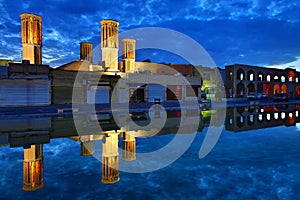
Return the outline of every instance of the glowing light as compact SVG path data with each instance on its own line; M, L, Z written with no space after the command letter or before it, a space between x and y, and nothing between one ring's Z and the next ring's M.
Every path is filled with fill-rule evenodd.
M283 111L281 114L281 119L285 119L286 115Z
M274 113L274 119L278 119L279 116L278 113Z
M271 116L269 112L267 115L267 120L271 120Z

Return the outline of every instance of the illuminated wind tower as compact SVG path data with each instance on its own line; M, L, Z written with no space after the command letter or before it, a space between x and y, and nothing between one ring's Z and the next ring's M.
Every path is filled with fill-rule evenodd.
M81 42L80 45L80 60L85 60L90 62L91 64L92 62L92 45L93 47L92 43L86 42Z
M33 14L24 13L20 15L21 19L21 23L22 45L22 60L29 60L30 64L42 64L42 17L34 14Z
M135 137L127 133L123 133L122 150L122 159L125 161L132 161L136 159L136 141Z
M119 47L118 40L118 27L119 23L117 21L111 20L102 20L101 23L101 41L102 59L105 63L105 67L107 67L109 72L110 71L119 71L118 68L118 51Z
M125 71L125 73L132 72L136 71L135 70L135 46L136 41L134 39L130 39L126 38L127 39L122 39L122 53L123 67Z
M23 171L23 190L27 191L31 191L39 189L43 187L44 185L44 176L43 155L43 147L42 143L37 145L31 145L30 148L25 148L24 150Z
M120 180L119 173L119 163L118 142L118 136L117 132L112 134L108 134L103 138L102 149L102 183L107 184L112 184L117 182Z

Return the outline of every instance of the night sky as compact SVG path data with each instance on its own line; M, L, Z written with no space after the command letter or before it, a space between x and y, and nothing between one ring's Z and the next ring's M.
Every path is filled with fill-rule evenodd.
M58 66L79 58L79 41L91 41L95 47L100 43L100 20L109 18L117 20L120 24L119 28L120 32L140 27L161 27L175 30L185 34L195 40L205 48L218 66L222 68L229 64L240 63L263 66L295 67L300 71L300 0L280 0L276 1L262 0L246 0L242 1L224 0L217 1L213 0L190 0L186 1L170 0L156 0L136 1L116 0L112 1L96 0L21 0L0 0L0 59L6 59L21 60L20 14L24 12L34 13L43 16L43 63L48 64L52 67ZM151 62L181 63L185 61L175 56L153 50L137 53L137 62L150 58Z

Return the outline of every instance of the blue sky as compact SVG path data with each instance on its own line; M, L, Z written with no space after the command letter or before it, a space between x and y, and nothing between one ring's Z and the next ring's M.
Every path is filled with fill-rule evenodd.
M95 47L100 41L100 20L107 18L118 20L120 32L139 27L162 27L172 29L188 35L204 47L219 67L223 67L228 64L241 63L265 66L295 67L300 69L300 0L281 0L277 1L263 0L246 0L242 1L224 0L217 1L213 0L189 0L185 1L171 0L147 0L143 1L123 0L106 1L102 0L46 0L40 1L28 0L24 1L16 0L0 0L0 58L21 60L20 14L24 12L36 13L43 17L43 63L55 67L79 58L79 41L91 41ZM137 60L141 61L149 58L154 62L179 63L184 61L175 56L153 50L137 53Z

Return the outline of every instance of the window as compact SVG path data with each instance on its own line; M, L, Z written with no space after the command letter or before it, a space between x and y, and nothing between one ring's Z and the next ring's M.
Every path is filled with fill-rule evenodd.
M254 116L252 115L249 116L249 120L252 124L254 121Z
M274 113L274 119L278 119L278 113Z
M244 74L242 72L240 75L240 80L243 80L244 78Z
M285 82L285 76L281 76L281 82Z
M275 82L276 80L277 82L279 78L276 74L274 77Z
M229 73L229 79L232 80L232 78L233 74L231 70Z
M290 83L291 82L293 81L293 77L289 77L288 79Z
M298 84L299 79L297 76L295 79L296 84L297 82Z
M281 119L285 119L286 115L283 111L281 114Z
M267 75L266 80L268 82L272 81L271 80L271 75Z
M262 81L263 80L263 76L264 75L260 74L258 76L259 81Z
M254 73L250 74L249 80L252 81L254 80L254 74L252 74Z
M240 116L240 123L243 123L244 121L244 120L243 116Z

